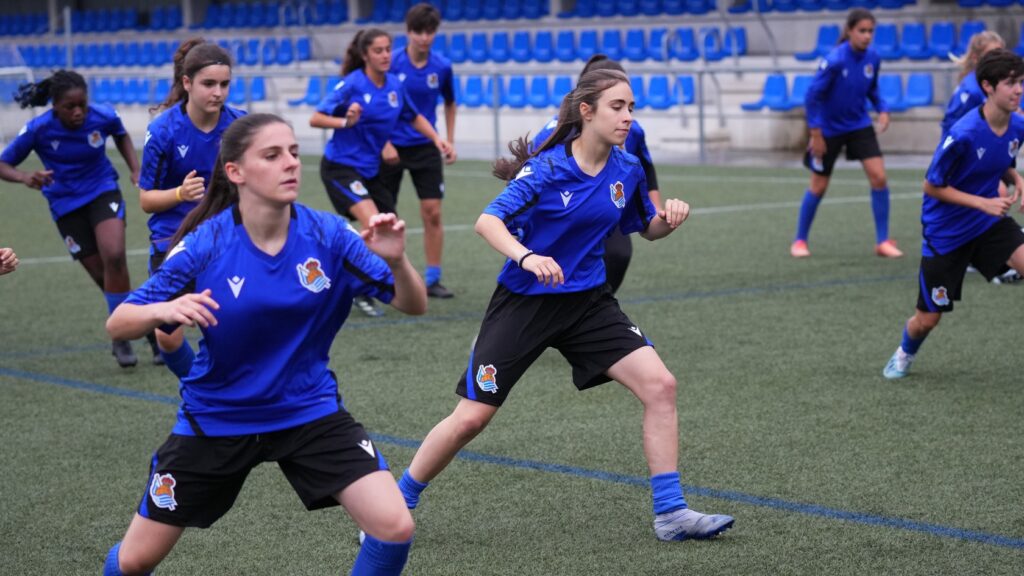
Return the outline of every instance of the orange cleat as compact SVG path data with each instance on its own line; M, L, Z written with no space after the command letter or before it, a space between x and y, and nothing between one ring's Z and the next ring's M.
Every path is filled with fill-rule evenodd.
M806 240L795 240L790 247L790 253L793 258L806 258L811 256Z
M899 258L904 256L903 252L897 248L895 241L888 239L876 245L875 250L876 255L880 257L891 258Z

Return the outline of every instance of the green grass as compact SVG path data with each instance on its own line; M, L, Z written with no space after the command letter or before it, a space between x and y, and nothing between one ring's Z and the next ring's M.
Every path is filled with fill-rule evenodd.
M736 527L714 542L661 543L652 538L649 491L641 486L478 461L456 460L425 494L407 574L1021 574L1024 570L1024 421L1018 344L1022 286L988 286L977 276L966 279L965 298L923 347L911 377L895 384L879 376L916 301L921 171L892 171L892 230L909 257L895 261L876 259L866 180L860 172L839 172L815 223L809 261L793 261L787 251L807 174L799 170L659 167L663 194L687 199L696 212L678 233L656 244L634 239L634 261L619 296L625 310L646 332L680 382L681 471L688 485L1007 537L1015 547L836 519L691 493L693 508L735 515ZM103 328L105 302L79 266L59 258L66 253L41 196L28 188L0 185L0 245L13 246L25 264L0 280L0 574L98 574L107 548L122 535L145 487L149 457L172 427L175 409L169 404L56 385L54 378L170 397L178 393L169 371L144 363L128 371L115 367ZM450 301L431 301L427 316L408 321L391 309L383 321L353 316L337 338L331 359L349 408L372 432L417 441L455 405L455 386L502 260L470 230L476 216L500 188L483 163L459 162L447 174L445 282L458 296ZM568 367L557 353L547 353L528 372L488 430L469 446L472 452L644 478L639 403L614 383L583 393L574 392ZM159 574L345 574L357 551L354 526L339 509L306 513L275 465L255 469L234 509L211 529L189 531L160 569ZM129 194L128 248L145 249L147 231L134 194ZM304 170L303 202L329 210L312 157ZM415 196L407 180L399 207L413 229L420 226ZM380 442L396 473L410 461L413 450ZM145 279L145 257L138 253L128 256L134 285ZM422 268L422 235L412 234L409 255Z

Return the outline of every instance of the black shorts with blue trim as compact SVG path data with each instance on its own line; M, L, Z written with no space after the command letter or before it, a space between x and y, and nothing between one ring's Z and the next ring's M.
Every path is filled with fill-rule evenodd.
M404 171L408 170L415 188L419 200L436 199L443 199L444 194L443 163L440 151L433 143L426 144L402 147L395 146L399 159L397 164L381 163L379 177L396 203Z
M511 389L535 360L549 347L557 349L571 365L574 385L581 391L610 381L606 373L611 366L635 350L652 345L636 325L622 311L607 285L585 291L562 294L524 295L514 293L499 284L492 296L466 370L458 380L456 393L465 398L495 406L502 405Z
M988 281L1007 270L1007 262L1016 249L1024 244L1024 233L1012 217L1004 217L976 238L945 254L931 257L922 256L919 275L919 293L917 309L926 312L937 312L942 313L952 311L954 302L961 300L962 285L967 266L972 264Z
M391 194L381 181L379 172L374 178L367 178L363 176L355 169L349 166L332 162L325 158L321 158L320 175L330 200L336 211L350 220L355 219L350 211L350 207L363 200L372 200L380 213L396 213L395 201Z
M107 220L116 218L126 221L123 197L119 190L115 189L100 195L90 202L57 219L56 224L59 232L70 254L74 260L79 260L98 253L98 247L95 235L95 227L100 223Z
M184 527L208 528L232 507L249 472L261 462L275 461L307 509L312 510L338 505L335 495L357 480L376 471L388 469L387 463L360 424L345 410L339 411L301 426L268 433L223 437L171 435L153 456L144 494L137 512L142 516L166 524Z
M851 132L825 138L826 146L826 152L819 165L813 158L809 149L805 154L803 160L804 166L816 174L824 176L831 176L834 165L839 155L845 147L847 160L863 160L883 156L873 127L869 126Z

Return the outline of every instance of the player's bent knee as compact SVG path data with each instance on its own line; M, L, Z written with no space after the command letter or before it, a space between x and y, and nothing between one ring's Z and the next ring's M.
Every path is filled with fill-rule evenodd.
M403 513L392 518L378 527L372 532L376 539L388 542L407 542L413 537L415 530L415 524L411 514L406 510L402 510Z
M666 370L651 377L648 381L645 386L647 393L648 400L656 404L662 405L669 403L674 406L677 392L677 380L671 372Z

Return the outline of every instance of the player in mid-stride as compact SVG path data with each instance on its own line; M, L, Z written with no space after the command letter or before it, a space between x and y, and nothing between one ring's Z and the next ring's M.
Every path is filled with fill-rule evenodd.
M975 73L979 84L987 98L984 104L967 113L953 125L937 149L926 176L922 212L923 236L917 309L905 325L901 343L883 370L884 377L892 379L906 377L922 343L938 324L943 314L953 311L955 301L960 300L964 274L968 265L972 265L990 281L1007 266L1024 273L1024 231L1007 213L1024 191L1024 182L1016 169L1016 159L1024 134L1024 118L1015 112L1020 104L1024 74L1024 59L1004 49L994 49L981 58ZM1000 179L1015 188L1012 196L999 195Z

